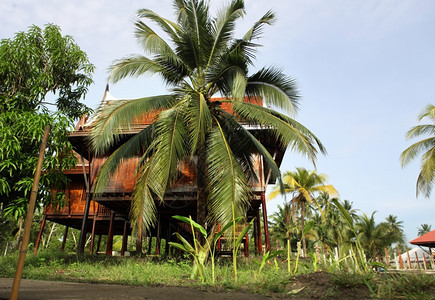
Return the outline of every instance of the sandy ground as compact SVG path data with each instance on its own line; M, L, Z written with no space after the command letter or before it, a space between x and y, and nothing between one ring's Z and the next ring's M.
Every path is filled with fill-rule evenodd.
M197 289L174 287L135 287L119 285L78 283L45 281L39 280L29 280L23 279L20 286L19 299L26 300L53 299L174 299L178 300L187 299L236 300L234 299L248 300L272 299L266 296L244 293L221 293L204 291ZM13 279L9 278L0 278L0 300L9 299Z

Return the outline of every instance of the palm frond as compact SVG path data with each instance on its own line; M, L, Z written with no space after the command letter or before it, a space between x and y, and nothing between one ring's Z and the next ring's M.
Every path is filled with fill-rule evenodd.
M419 125L412 128L407 132L407 139L412 139L410 138L418 137L422 135L429 135L434 136L435 134L435 125L431 125L428 124L424 125Z
M435 180L435 147L433 147L422 155L420 170L421 169L420 173L418 177L416 187L417 185L416 194L418 196L420 191L424 196L428 198L430 196L433 184Z
M156 207L153 193L152 192L153 182L154 178L152 172L154 164L155 166L154 156L151 156L150 158L141 168L138 179L135 185L132 197L130 212L130 218L132 223L132 227L139 227L140 232L143 232L143 229L149 229L153 227L156 221Z
M148 9L140 9L138 12L138 17L141 18L145 18L153 21L167 34L168 34L172 41L177 42L179 41L179 34L181 33L181 29L179 25L178 24L167 19L162 17L156 13Z
M217 17L212 27L213 43L211 47L210 54L208 59L207 66L205 71L206 73L208 68L214 59L216 55L220 54L222 49L227 49L227 43L231 40L234 30L235 25L235 21L240 18L244 15L244 4L243 0L235 0L227 7L219 12Z
M433 121L435 121L435 106L432 104L428 104L425 108L423 112L419 115L419 121L423 120L422 119L427 117Z
M162 95L160 96L156 96L130 100L119 100L115 102L110 102L97 112L98 118L91 130L91 141L93 150L98 154L104 153L122 133L123 130L129 129L136 119L147 113L155 113L167 108L176 103L177 99L172 95Z
M208 205L210 216L213 220L219 220L225 224L232 220L232 204L234 204L235 212L235 217L243 215L244 210L249 202L251 190L248 184L245 176L239 164L237 163L222 129L218 121L216 119L216 126L210 135L210 142L207 148L207 176L209 183L209 187L208 192L209 196Z
M267 167L268 166L274 176L278 179L278 183L282 186L281 175L280 171L274 160L269 152L260 142L257 138L240 124L233 115L230 115L229 113L222 111L222 115L225 116L225 120L228 126L222 125L222 129L225 131L225 135L230 138L228 138L233 153L242 153L237 157L242 157L244 154L246 161L245 165L248 165L248 159L246 156L250 156L256 153L260 154L263 158L263 161Z
M186 110L186 116L188 121L189 139L192 145L191 153L194 154L199 144L204 144L206 137L206 135L211 127L212 117L204 96L201 92L200 94L192 94L190 98L189 104Z
M104 163L99 171L97 176L95 180L94 193L98 194L102 193L113 175L118 168L118 167L125 159L136 156L140 156L143 149L147 149L152 141L153 127L154 126L150 125L137 134L135 135L122 145L118 149L114 151Z
M413 144L402 152L400 159L401 161L402 167L406 165L416 158L420 153L429 149L431 149L435 148L435 137L431 137L420 141Z
M298 105L298 94L295 81L284 74L281 70L271 67L269 68L263 68L248 78L248 85L246 90L249 97L255 97L262 98L265 102L283 110L293 115L296 113Z
M147 74L151 75L163 73L168 72L165 68L157 62L142 55L131 55L131 56L116 60L114 62L109 68L110 75L109 76L109 81L116 83L116 82L127 77L138 77Z
M271 25L276 21L275 14L270 10L266 12L266 14L261 17L246 33L243 38L243 40L248 41L250 41L254 39L258 39L261 35L263 31L264 25Z
M317 152L316 145L322 153L326 152L325 148L317 137L305 127L293 119L270 109L250 103L244 102L234 102L234 111L243 119L254 124L265 126L267 128L272 132L280 143L285 147L289 145L292 150L305 155L312 160L314 165Z

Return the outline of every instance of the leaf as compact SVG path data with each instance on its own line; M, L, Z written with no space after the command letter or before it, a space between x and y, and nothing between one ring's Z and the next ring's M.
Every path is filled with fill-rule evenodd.
M175 215L176 216L171 216L176 219L184 222L190 225L191 225L198 230L199 230L204 237L207 237L207 233L205 229L199 224L191 219L183 216Z

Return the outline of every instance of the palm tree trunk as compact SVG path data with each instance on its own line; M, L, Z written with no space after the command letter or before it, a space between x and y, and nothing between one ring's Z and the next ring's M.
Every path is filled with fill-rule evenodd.
M303 257L306 257L307 254L306 241L304 233L304 225L305 207L305 201L302 201L301 210L301 227L302 237L303 253Z
M205 228L206 218L207 215L206 206L206 152L205 145L203 143L198 147L197 176L197 223L198 223ZM199 239L201 243L204 242L200 235Z

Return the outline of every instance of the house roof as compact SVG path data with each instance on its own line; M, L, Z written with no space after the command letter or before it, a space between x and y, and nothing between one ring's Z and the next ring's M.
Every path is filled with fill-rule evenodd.
M428 247L435 248L435 230L433 230L428 233L421 236L409 242L412 244L415 245L424 246Z

